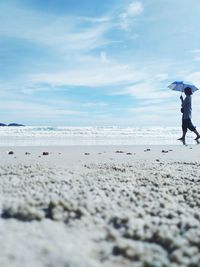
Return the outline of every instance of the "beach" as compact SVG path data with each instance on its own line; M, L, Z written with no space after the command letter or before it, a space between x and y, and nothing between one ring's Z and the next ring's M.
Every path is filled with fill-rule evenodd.
M0 266L8 267L13 266L62 267L75 266L79 267L116 266L200 266L200 217L199 213L200 201L200 170L199 145L177 146L154 145L126 146L121 145L109 146L80 146L14 146L0 147L0 172L1 194L0 207L1 211L0 228L1 234L0 253Z
M165 1L141 0L109 1L89 0L0 0L0 198L0 267L200 267L200 82L200 35L196 31L200 22L200 0Z

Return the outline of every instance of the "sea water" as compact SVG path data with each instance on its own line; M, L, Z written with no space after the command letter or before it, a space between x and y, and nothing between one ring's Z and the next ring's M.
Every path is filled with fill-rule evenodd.
M0 127L0 146L52 146L75 145L178 145L182 143L176 139L181 136L181 127L119 127L115 126L111 127L60 127L38 126L27 126L25 127ZM195 144L194 138L195 136L188 132L187 141L190 144Z

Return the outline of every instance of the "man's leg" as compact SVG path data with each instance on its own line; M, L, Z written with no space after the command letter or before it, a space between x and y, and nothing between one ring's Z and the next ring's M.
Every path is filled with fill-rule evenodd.
M197 141L200 137L200 135L196 129L195 128L194 132L196 135L195 141L196 139Z
M183 119L182 120L182 133L183 131L182 137L177 140L179 140L185 142L185 138L187 131L187 121Z
M185 138L187 131L183 131L182 137L177 140L185 141Z
M197 135L196 136L195 140L198 140L200 137L200 135L196 129L196 128L193 124L191 120L189 120L188 123L188 128L193 132Z

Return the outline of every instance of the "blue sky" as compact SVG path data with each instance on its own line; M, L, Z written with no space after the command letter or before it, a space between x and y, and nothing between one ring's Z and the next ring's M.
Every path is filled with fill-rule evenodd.
M36 0L0 0L0 95L1 99L0 112L0 121L6 123L15 121L30 125L103 126L107 125L132 126L179 126L181 117L180 110L179 93L172 92L166 87L175 80L188 80L200 87L200 34L198 34L200 6L200 0L141 0L136 1L122 0L50 0L46 1ZM199 115L200 111L199 103L200 99L199 92L193 96L193 119L200 125Z

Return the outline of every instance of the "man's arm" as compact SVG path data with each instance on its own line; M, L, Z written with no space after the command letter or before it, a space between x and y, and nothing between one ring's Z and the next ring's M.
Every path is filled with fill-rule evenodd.
M183 97L182 95L180 96L181 102L183 105L183 100L184 102Z

